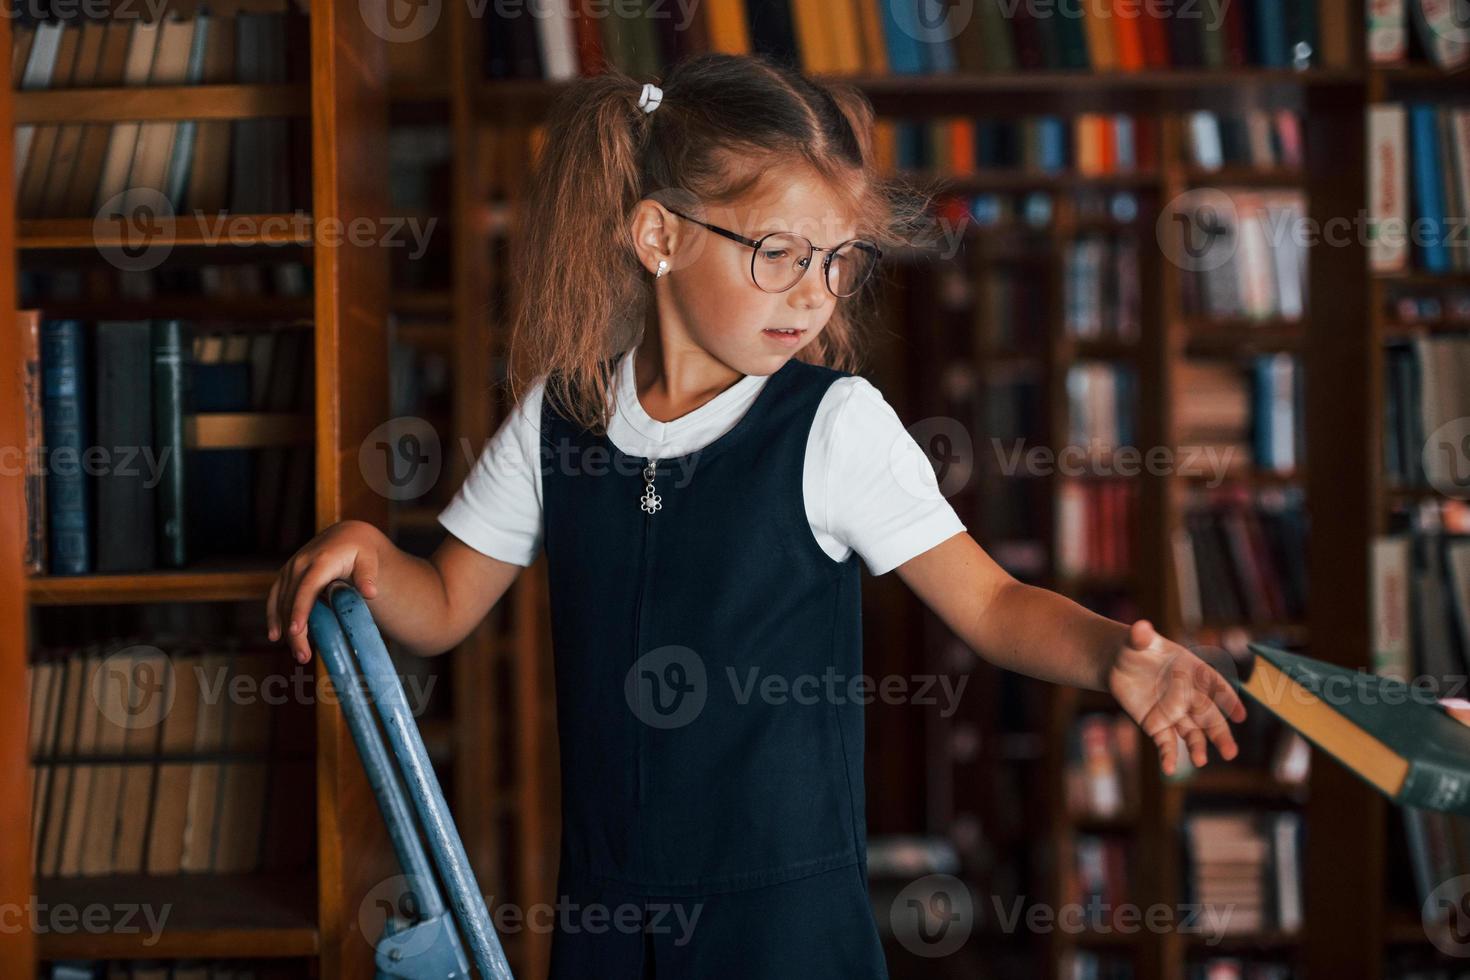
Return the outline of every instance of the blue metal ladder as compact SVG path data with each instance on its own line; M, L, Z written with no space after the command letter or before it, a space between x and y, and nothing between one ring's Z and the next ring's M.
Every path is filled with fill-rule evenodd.
M328 671L365 770L386 823L397 858L412 891L414 924L395 930L393 918L376 946L377 980L449 980L472 977L456 922L468 943L477 972L483 980L514 980L463 846L381 635L360 593L345 580L332 582L315 601L308 620L308 636ZM438 871L448 891L454 919L449 918L433 869ZM392 750L391 762L367 701L370 697ZM419 834L421 828L433 858L432 870Z

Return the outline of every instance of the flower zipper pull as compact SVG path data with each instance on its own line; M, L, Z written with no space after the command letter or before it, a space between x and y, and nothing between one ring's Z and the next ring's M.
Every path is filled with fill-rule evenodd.
M640 501L641 509L650 516L662 508L661 496L656 493L654 487L654 479L656 475L656 460L649 460L642 471L646 484L644 493Z

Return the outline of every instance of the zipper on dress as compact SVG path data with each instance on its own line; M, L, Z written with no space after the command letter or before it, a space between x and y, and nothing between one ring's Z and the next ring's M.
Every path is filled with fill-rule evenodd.
M645 489L640 506L644 513L639 575L639 587L635 609L634 652L635 665L643 654L642 616L650 571L649 554L653 529L652 517L661 507L661 497L655 492L654 483L657 473L657 460L649 459L644 468ZM637 700L634 767L635 771L635 804L642 807L646 797L646 769L643 756L649 706L645 700L644 684L642 677L634 677L634 684Z

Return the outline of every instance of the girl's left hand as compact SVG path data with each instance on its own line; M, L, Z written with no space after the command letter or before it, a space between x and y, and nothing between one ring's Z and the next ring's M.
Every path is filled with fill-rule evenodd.
M1190 650L1159 635L1146 619L1132 623L1126 643L1120 648L1108 675L1108 690L1158 747L1163 773L1171 775L1175 772L1178 738L1183 737L1195 767L1207 764L1207 742L1213 742L1223 759L1233 759L1238 750L1226 718L1239 723L1246 715L1244 704L1229 682L1216 670Z

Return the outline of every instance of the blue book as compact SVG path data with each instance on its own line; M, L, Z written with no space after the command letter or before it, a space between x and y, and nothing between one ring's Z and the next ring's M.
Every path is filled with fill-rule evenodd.
M1417 215L1423 222L1424 234L1415 236L1422 239L1420 250L1423 268L1431 273L1447 273L1450 269L1450 254L1445 241L1445 205L1440 160L1440 148L1437 107L1428 103L1414 103L1409 106L1413 191Z
M1045 116L1037 120L1037 129L1040 169L1048 173L1064 171L1067 166L1067 152L1066 148L1067 124L1062 118L1054 116Z
M897 123L897 162L900 170L923 170L928 164L928 125L921 121L907 120Z
M950 73L957 70L957 62L952 39L948 35L947 5L941 0L916 0L918 37L921 41L921 55L925 70L934 73ZM886 0L885 5L899 6L898 0Z
M920 42L921 33L916 0L893 0L878 4L882 17L883 31L888 57L890 71L895 74L922 74L926 71L925 45Z
M1284 68L1291 65L1291 56L1285 7L1282 0L1255 0L1253 6L1257 63L1262 66Z
M45 484L50 575L84 575L92 570L91 524L91 489L88 476L82 466L82 455L90 437L85 329L78 320L45 320L41 327L41 344L43 433L47 455Z

